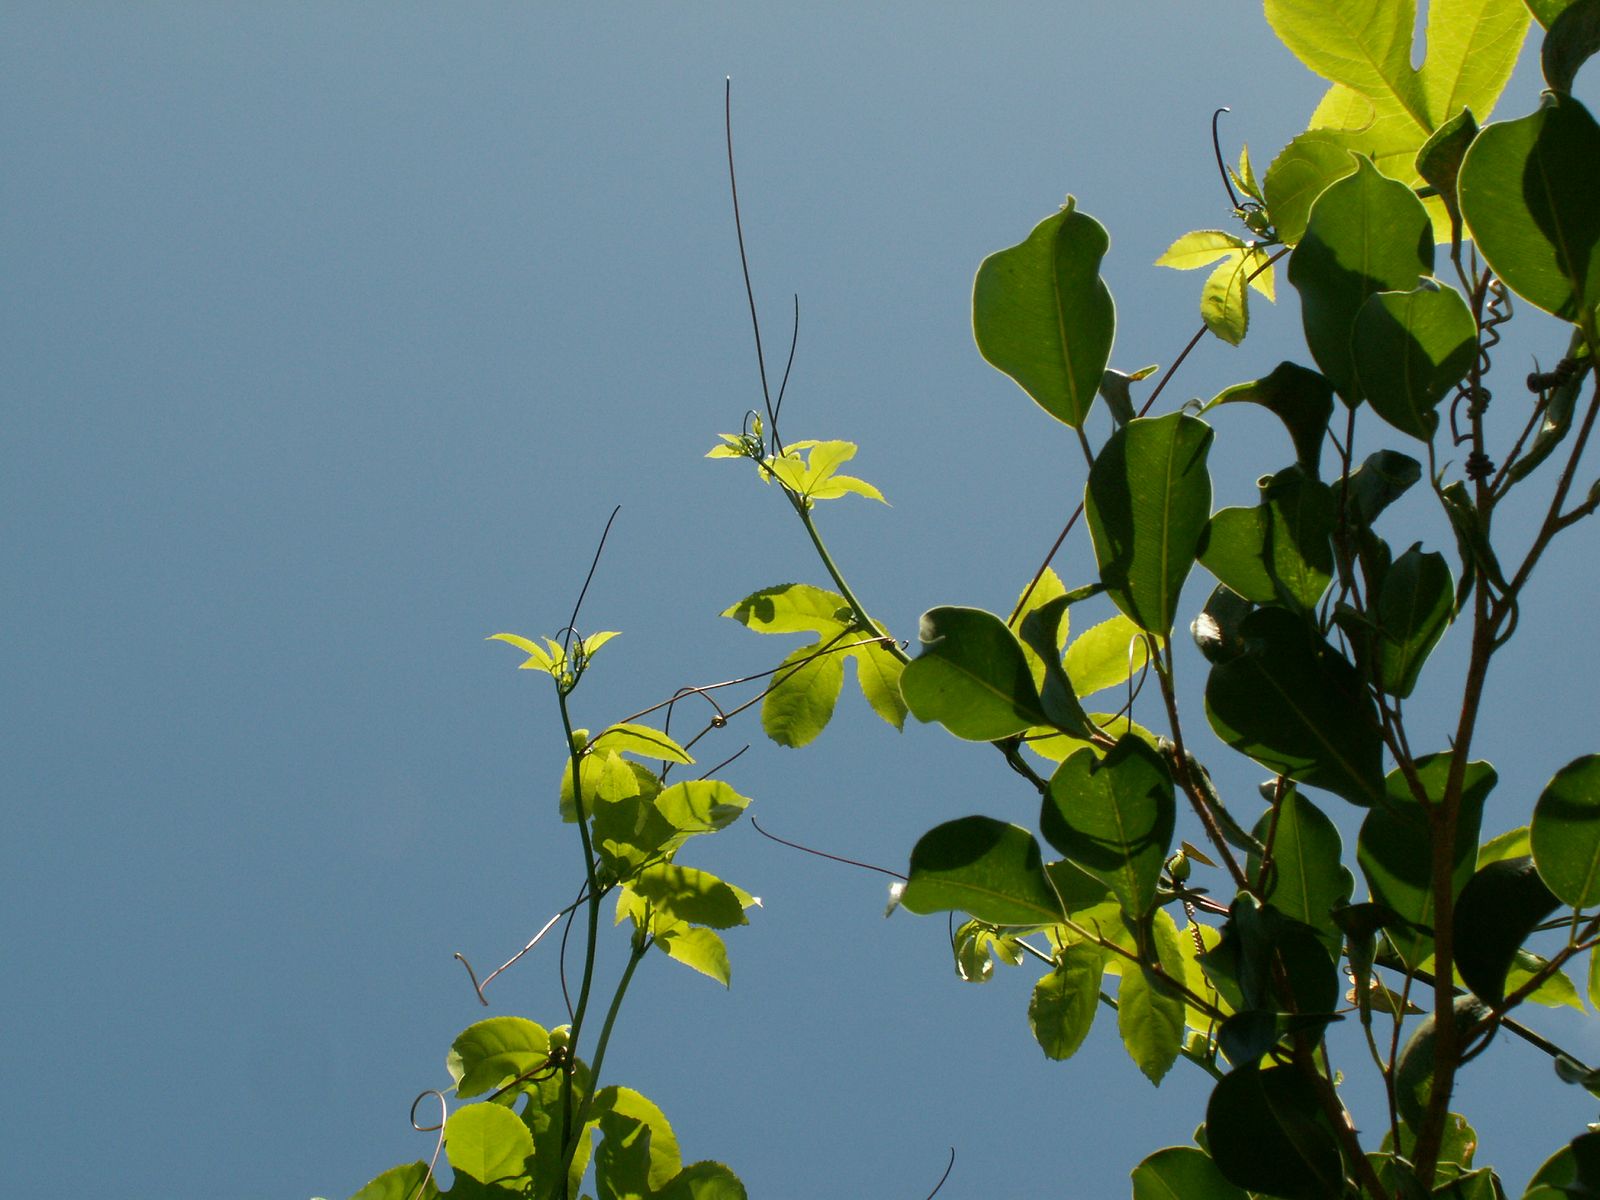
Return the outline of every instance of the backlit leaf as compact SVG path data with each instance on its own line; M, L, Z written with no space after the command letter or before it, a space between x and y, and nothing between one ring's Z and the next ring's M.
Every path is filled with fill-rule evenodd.
M902 671L901 691L911 713L923 722L938 721L956 736L970 740L991 741L1021 733L1028 728L1049 723L1021 645L1001 619L979 609L941 606L924 613L920 626L921 654Z
M1050 925L1062 918L1061 905L1045 873L1038 843L1030 832L1020 827L981 816L971 816L939 825L919 839L912 851L907 883L901 894L901 905L911 912L925 913L960 911L992 925Z
M1430 440L1438 425L1437 406L1463 378L1477 355L1477 329L1468 305L1457 290L1428 281L1409 291L1385 291L1370 296L1356 314L1353 333L1354 363L1360 391L1377 414L1400 431L1424 441Z
M1149 968L1142 965L1137 969L1125 964L1118 993L1118 1028L1126 1050L1144 1075L1158 1085L1179 1055L1185 1028L1185 1004L1181 995L1166 981L1158 979ZM1171 918L1164 910L1156 910L1149 926L1152 946L1167 980L1181 981L1184 977L1184 964L1177 944L1178 934Z
M1132 1172L1133 1200L1248 1200L1247 1193L1229 1181L1204 1151L1192 1146L1172 1146L1158 1151L1146 1157Z
M515 1194L521 1191L516 1181L526 1182L526 1161L534 1152L534 1141L527 1127L509 1108L489 1102L462 1106L449 1117L444 1130L445 1147L451 1167L458 1175L486 1185L501 1184L506 1192Z
M783 746L800 747L814 740L830 722L843 682L844 654L830 649L823 642L799 648L785 657L762 704L761 715L763 729L772 740Z
M1065 947L1057 956L1057 966L1035 984L1028 1010L1028 1019L1035 1038L1047 1057L1063 1061L1074 1054L1087 1036L1098 1007L1103 968L1104 952L1091 942L1080 942Z
M1529 832L1533 858L1546 885L1563 903L1583 909L1600 902L1600 755L1586 755L1564 766L1546 785L1535 808Z

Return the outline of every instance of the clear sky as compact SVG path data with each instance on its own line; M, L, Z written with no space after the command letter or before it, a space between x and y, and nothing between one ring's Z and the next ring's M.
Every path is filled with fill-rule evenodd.
M1077 443L976 355L968 321L972 271L1074 193L1114 238L1105 268L1121 318L1115 366L1168 363L1192 331L1200 278L1149 266L1174 236L1227 219L1208 144L1210 111L1263 162L1303 125L1322 89L1272 37L1254 4L1153 0L1139 4L256 5L7 3L0 18L0 670L7 714L0 726L5 1190L20 1195L338 1197L433 1145L406 1124L412 1095L442 1084L450 1039L483 1011L451 952L492 967L570 898L582 870L553 800L563 750L550 689L487 633L553 633L563 624L611 506L623 507L585 608L585 628L621 629L578 693L580 722L598 727L691 684L772 666L786 649L715 615L761 585L824 578L788 511L744 470L700 456L759 396L722 161L722 80L731 74L748 246L770 346L784 342L790 293L801 294L801 346L785 412L788 437L849 437L893 508L848 499L822 513L831 545L869 607L903 638L934 603L1011 604L1082 487ZM924 1196L958 1147L947 1196L1125 1196L1128 1169L1149 1149L1189 1138L1208 1089L1182 1064L1154 1091L1104 1027L1071 1063L1047 1063L1025 1025L1030 967L978 988L955 981L941 919L883 915L883 879L792 853L739 826L695 859L765 898L750 927L732 933L728 992L655 955L629 997L606 1069L665 1108L688 1157L727 1160L756 1197ZM747 718L705 750L710 762L754 742L728 775L773 832L894 867L937 821L978 811L1031 823L1037 804L991 753L918 726L896 736L847 695L838 724L804 752L772 747ZM1549 773L1593 745L1594 640L1562 634L1593 623L1592 573L1552 571L1479 745L1502 769L1492 831L1519 823ZM1469 1071L1467 1104L1514 1185L1594 1114L1578 1088L1506 1104L1504 1072L1548 1067L1512 1045ZM1298 308L1289 288L1241 351L1205 344L1168 396L1208 396L1293 354ZM541 948L491 988L492 1011L562 1021L552 948ZM1553 361L1565 339L1528 318L1501 383L1509 403L1532 353ZM1218 503L1244 503L1260 463L1218 451ZM1600 1053L1592 1019L1554 1013L1541 1025L1582 1052ZM1225 785L1249 796L1258 770L1207 751ZM1440 749L1449 720L1441 691L1416 706ZM1218 441L1282 438L1240 416ZM1526 111L1539 85L1522 73L1505 112ZM1082 538L1064 552L1063 574L1087 577ZM1588 527L1566 543L1573 563L1594 561ZM1454 550L1433 516L1429 546Z

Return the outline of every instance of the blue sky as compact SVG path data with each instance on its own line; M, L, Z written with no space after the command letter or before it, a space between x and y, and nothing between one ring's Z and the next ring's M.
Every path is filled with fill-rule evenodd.
M759 397L722 161L722 80L731 74L746 236L770 347L784 342L790 293L801 294L802 328L786 435L851 438L892 509L850 499L823 512L829 543L867 604L902 638L934 603L1010 604L1082 488L1077 444L978 358L970 337L971 275L985 253L1018 241L1071 191L1113 234L1105 273L1119 304L1118 367L1169 362L1192 331L1199 279L1148 265L1176 235L1227 219L1208 144L1211 110L1264 161L1302 126L1322 89L1271 36L1256 7L1162 0L1138 6L891 4L861 6L7 5L0 42L0 296L3 753L4 1130L17 1195L80 1187L121 1195L346 1196L383 1168L432 1151L405 1119L412 1095L442 1083L449 1040L482 1014L452 951L492 967L570 898L582 869L553 805L562 747L552 696L490 632L553 633L566 619L606 515L623 506L583 615L585 628L622 629L577 694L580 722L597 727L693 684L768 667L785 651L715 615L761 585L824 578L784 506L736 466L700 457ZM630 996L606 1067L665 1108L689 1157L727 1160L757 1197L925 1194L957 1146L949 1195L1119 1195L1142 1154L1191 1134L1207 1089L1192 1069L1151 1090L1104 1028L1071 1063L1046 1063L1025 1026L1028 967L981 988L956 983L939 919L883 918L882 878L791 853L739 826L696 860L765 898L750 928L734 932L729 992L655 956ZM894 867L930 825L974 810L1030 822L1029 795L987 752L920 727L896 736L851 699L812 749L779 750L747 719L705 751L710 762L754 743L727 775L773 832ZM1593 644L1562 635L1593 612L1591 577L1564 566L1533 590L1520 666L1506 671L1479 748L1502 768L1495 830L1519 823L1548 774L1592 745ZM1580 1090L1539 1088L1539 1105L1504 1105L1503 1071L1547 1068L1515 1046L1467 1079L1486 1154L1516 1182L1594 1114ZM1240 351L1204 344L1168 396L1207 396L1296 353L1297 304L1287 295ZM494 984L491 1010L561 1021L552 951L543 948ZM1507 353L1507 396L1533 353L1553 360L1565 339L1528 317ZM1218 450L1218 503L1245 501L1262 460ZM1553 1014L1541 1026L1593 1054L1600 1040L1577 1014ZM1281 432L1232 416L1218 438L1252 452ZM1441 743L1451 717L1443 685L1413 710ZM1087 578L1089 544L1078 538L1058 565ZM1594 531L1570 534L1569 563L1592 562ZM1248 795L1257 769L1234 762L1218 776ZM1537 77L1522 73L1505 112L1532 105ZM1442 524L1422 514L1429 545L1451 549Z

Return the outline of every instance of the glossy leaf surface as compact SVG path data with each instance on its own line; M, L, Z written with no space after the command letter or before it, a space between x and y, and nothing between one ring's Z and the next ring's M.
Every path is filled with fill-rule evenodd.
M1458 971L1469 988L1488 1003L1496 1003L1504 997L1507 980L1518 953L1537 925L1557 909L1558 901L1541 880L1529 856L1494 861L1478 870L1459 894L1454 915Z
M1229 1181L1204 1151L1192 1146L1173 1146L1159 1150L1145 1158L1132 1172L1133 1200L1248 1200L1247 1193Z
M920 913L960 911L993 925L1049 925L1062 917L1059 901L1046 876L1038 843L1028 830L987 817L971 816L939 825L920 838L913 850L901 903L908 911Z
M1170 632L1182 586L1193 565L1210 512L1211 484L1205 461L1214 431L1205 423L1179 412L1162 417L1138 419L1113 433L1095 459L1089 474L1085 506L1102 580L1117 606L1143 629L1164 637Z
M1268 606L1246 616L1238 628L1245 652L1213 667L1206 688L1206 710L1213 728L1222 740L1272 770L1309 785L1325 788L1357 805L1371 805L1382 790L1382 746L1370 700L1363 694L1355 670L1303 621L1284 609Z
M455 1081L457 1097L465 1099L499 1088L515 1078L534 1071L549 1058L549 1035L544 1028L527 1019L513 1016L500 1016L475 1023L456 1037L447 1060L447 1069Z
M1308 798L1292 787L1285 794L1277 812L1275 833L1272 810L1262 814L1253 832L1264 844L1272 834L1273 866L1264 897L1286 916L1315 929L1333 951L1338 949L1342 936L1330 913L1350 900L1355 879L1342 862L1342 842L1336 825ZM1258 877L1261 860L1259 854L1251 854L1248 868L1253 879Z
M1115 310L1111 295L1099 275L1099 264L1110 243L1105 230L1095 219L1077 210L1071 197L1063 210L1043 220L1023 243L989 256L979 268L974 286L973 323L978 348L988 362L1014 379L1045 411L1074 428L1081 426L1090 409L1109 359L1115 328Z
M1600 898L1600 755L1587 755L1564 766L1546 785L1535 808L1529 831L1533 857L1543 881L1563 903L1580 908L1593 906Z
M1377 414L1400 431L1427 442L1438 427L1437 405L1460 382L1476 357L1476 325L1467 304L1456 289L1427 282L1411 291L1380 292L1369 297L1358 311L1352 336L1355 368L1360 391Z
M899 683L910 712L921 721L939 721L955 736L971 740L991 741L1021 733L1029 727L1049 723L1021 645L999 617L979 609L941 606L924 613L920 624L921 654L906 667Z

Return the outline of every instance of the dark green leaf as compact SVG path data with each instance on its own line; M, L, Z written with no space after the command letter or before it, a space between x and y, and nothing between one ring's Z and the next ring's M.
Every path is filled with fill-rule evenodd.
M1570 1144L1562 1147L1547 1159L1531 1178L1521 1200L1569 1200L1569 1189L1574 1185L1577 1178L1577 1166Z
M1019 632L1022 639L1044 665L1043 683L1039 690L1041 706L1048 722L1064 733L1086 739L1093 736L1094 730L1063 667L1058 631L1071 601L1068 596L1062 595L1029 612L1021 621Z
M1014 379L1046 412L1073 427L1081 427L1094 399L1109 359L1115 328L1115 308L1110 294L1097 271L1110 241L1103 227L1089 215L1077 211L1070 196L1065 207L1036 226L1025 242L989 256L980 267L974 284L973 323L978 348L988 362Z
M1530 830L1533 859L1546 885L1564 903L1580 909L1600 902L1600 755L1586 755L1564 766L1547 784L1535 808Z
M1347 509L1354 524L1363 529L1370 528L1380 513L1403 494L1421 478L1421 466L1415 459L1393 450L1380 450L1368 456L1361 465L1352 471L1343 485L1347 499Z
M1329 186L1314 203L1304 236L1289 258L1289 279L1300 293L1306 341L1317 364L1335 391L1352 406L1362 398L1353 352L1352 335L1357 315L1369 296L1382 291L1410 291L1418 286L1421 277L1432 274L1434 242L1429 214L1409 187L1380 174L1369 159L1362 158L1355 173Z
M1203 970L1235 1010L1258 1010L1318 1014L1331 1013L1337 1004L1339 988L1333 959L1313 928L1285 916L1271 905L1261 905L1246 894L1235 899L1218 944L1199 959Z
M1540 878L1530 857L1526 856L1492 862L1474 874L1458 896L1453 920L1457 969L1468 988L1491 1004L1504 998L1507 976L1518 952L1538 924L1553 912L1559 903Z
M1206 690L1206 710L1212 726L1222 740L1273 771L1309 785L1325 788L1353 803L1366 807L1382 793L1382 744L1373 707L1353 667L1322 640L1306 622L1283 608L1267 607L1250 614L1240 623L1240 635L1246 648L1239 656L1213 666Z
M1058 1060L1070 1058L1078 1049L1089 1031L1099 1004L1099 993L1104 965L1104 953L1099 946L1085 941L1066 946L1058 955L1056 967L1036 983L1028 1009L1029 1023L1035 1038L1047 1057Z
M1436 128L1417 154L1416 169L1424 180L1435 189L1450 216L1455 240L1459 241L1462 221L1457 192L1457 181L1461 163L1467 150L1479 130L1471 111L1464 108Z
M1243 653L1246 648L1239 631L1244 619L1255 609L1254 605L1224 585L1219 585L1210 595L1200 615L1191 624L1191 634L1197 646L1208 661L1215 664L1227 661Z
M1376 413L1396 429L1427 442L1438 426L1437 405L1455 389L1477 356L1477 328L1470 309L1457 290L1426 280L1422 285L1408 291L1385 291L1369 296L1356 315L1353 336L1354 365L1362 394Z
M1436 1032L1435 1017L1431 1012L1417 1026L1401 1052L1395 1068L1394 1085L1396 1109L1403 1120L1415 1129L1421 1127L1424 1113L1427 1108L1434 1075ZM1455 1022L1459 1030L1480 1020L1489 1012L1475 996L1458 996L1454 1003Z
M830 649L824 642L797 649L785 657L762 704L761 715L763 729L774 742L787 747L801 747L812 741L829 723L843 683L843 654Z
M1188 1146L1173 1146L1158 1151L1145 1158L1132 1172L1133 1200L1248 1200L1247 1194L1227 1179L1203 1150Z
M1046 925L1058 922L1062 915L1060 903L1044 871L1038 842L1026 829L982 816L972 816L941 824L923 836L914 847L901 902L907 910L918 913L961 911L992 925Z
M1251 1068L1235 1070L1217 1083L1208 1102L1205 1124L1210 1153L1224 1176L1239 1187L1291 1200L1315 1200L1343 1194L1343 1172L1337 1140L1329 1128L1314 1089L1297 1068L1288 1065L1262 1071Z
M1322 374L1286 360L1280 363L1268 376L1229 388L1214 398L1211 405L1244 402L1258 404L1277 416L1288 430L1300 465L1310 477L1316 478L1319 470L1321 447L1326 437L1328 421L1332 413L1332 389Z
M1334 563L1330 539L1336 523L1336 506L1333 491L1295 465L1261 481L1262 503L1253 508L1226 508L1212 515L1200 562L1235 593L1255 603L1278 603L1308 611L1315 608L1332 575Z
M1386 803L1372 809L1364 820L1358 840L1357 857L1374 899L1414 925L1431 929L1433 924L1432 853L1433 838L1426 809L1415 799L1400 768L1395 768L1386 779ZM1452 876L1457 895L1465 887L1474 870L1483 805L1498 779L1492 764L1479 761L1466 764L1455 830ZM1443 797L1453 757L1450 752L1441 752L1416 760L1416 773L1431 804L1438 804ZM1390 937L1403 961L1417 967L1432 950L1432 938L1427 933L1390 928Z
M1465 1117L1456 1113L1449 1113L1447 1118L1436 1161L1442 1166L1449 1165L1465 1170L1471 1168L1478 1145L1478 1136ZM1401 1124L1398 1153L1407 1160L1414 1157L1416 1137L1413 1127ZM1381 1148L1386 1154L1396 1151L1392 1132L1384 1135Z
M1416 543L1384 570L1376 587L1375 622L1344 606L1336 614L1336 619L1357 650L1358 662L1365 664L1384 692L1403 698L1410 696L1422 667L1454 616L1455 586L1443 556L1435 552L1424 553Z
M1539 428L1525 454L1511 463L1507 470L1507 479L1515 483L1530 474L1544 462L1570 431L1575 404L1591 369L1589 357L1582 351L1585 344L1582 332L1574 329L1565 357L1578 361L1578 367L1548 393L1548 401Z
M1531 116L1485 127L1467 154L1460 176L1461 207L1479 251L1508 286L1536 306L1581 326L1593 336L1595 304L1600 303L1600 178L1592 165L1600 159L1600 127L1576 99L1560 96Z
M1342 843L1336 825L1309 799L1292 788L1286 790L1278 809L1273 847L1272 870L1268 876L1265 897L1277 911L1316 930L1331 950L1338 951L1342 936L1330 913L1348 902L1355 882L1350 871L1342 865ZM1253 835L1264 843L1268 839L1274 820L1270 810L1258 820ZM1259 877L1260 855L1250 854L1248 870L1252 878Z
M1166 637L1171 628L1180 590L1194 562L1210 511L1211 485L1205 462L1213 432L1207 424L1178 411L1163 417L1138 419L1115 431L1097 455L1089 474L1085 506L1103 583L1120 609L1147 631Z
M1570 93L1576 73L1586 61L1600 49L1600 0L1572 0L1551 23L1541 49L1542 70L1549 88L1556 93Z
M1041 810L1041 831L1053 846L1112 890L1131 920L1138 920L1150 909L1163 863L1170 849L1175 819L1175 804L1171 776L1162 758L1135 734L1124 735L1102 759L1094 750L1078 751L1055 771Z
M922 721L940 721L953 735L970 740L991 741L1011 736L1048 722L1021 645L999 617L976 608L938 607L923 614L920 627L921 653L901 674L901 691L912 714Z

